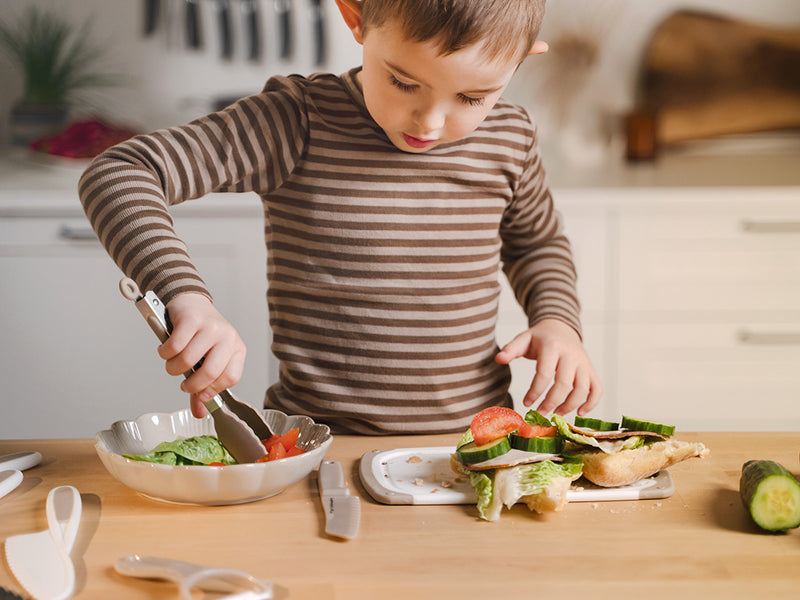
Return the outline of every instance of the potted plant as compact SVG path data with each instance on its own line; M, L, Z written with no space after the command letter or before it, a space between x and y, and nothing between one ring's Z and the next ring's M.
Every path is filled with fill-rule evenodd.
M82 94L89 89L119 84L118 78L101 70L102 49L91 41L90 32L91 24L88 20L78 27L60 16L34 6L22 13L16 22L0 21L0 47L23 76L23 96L12 106L10 118L11 139L12 145L25 146L38 137L58 130L65 125L69 109L84 100Z

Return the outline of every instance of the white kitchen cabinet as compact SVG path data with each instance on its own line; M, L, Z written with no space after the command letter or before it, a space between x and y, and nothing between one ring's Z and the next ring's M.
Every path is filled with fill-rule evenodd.
M619 215L619 289L617 375L619 400L630 414L676 424L682 429L724 429L796 430L800 428L800 377L797 370L800 360L800 190L771 189L728 189L721 197L711 198L707 190L683 190L679 202L657 193L648 205Z
M74 192L43 189L37 193L19 192L18 203L3 202L0 206L0 326L3 344L0 374L4 383L4 413L0 423L0 434L3 438L90 437L117 419L132 418L146 412L174 411L188 406L188 397L178 389L180 379L169 376L156 352L157 340L134 306L121 295L117 287L122 275L91 232ZM234 390L240 398L260 407L266 387L277 376L268 349L263 218L257 197L239 201L229 210L223 198L212 198L176 208L176 227L211 289L218 307L240 332L249 350L243 379Z

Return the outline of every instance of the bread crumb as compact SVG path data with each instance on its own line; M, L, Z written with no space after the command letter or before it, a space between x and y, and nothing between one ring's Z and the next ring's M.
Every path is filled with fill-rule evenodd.
M437 488L433 488L435 489L431 490L431 493L436 493L440 490Z
M414 485L419 486L423 486L424 484L424 479L422 478L417 477L414 481Z
M420 463L424 460L418 456L414 455L408 458L406 462L411 464L416 463Z
M594 510L595 509L599 508L599 504L595 502L596 503L592 503L591 506Z
M447 480L444 480L440 482L440 486L443 488L448 488L452 487L452 482L451 482Z

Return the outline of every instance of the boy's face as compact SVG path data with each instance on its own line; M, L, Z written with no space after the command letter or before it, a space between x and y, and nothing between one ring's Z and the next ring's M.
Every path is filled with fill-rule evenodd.
M389 22L381 26L367 29L363 38L363 69L359 75L367 107L371 115L396 147L406 152L421 153L440 145L460 139L472 132L480 125L506 88L519 64L504 59L486 60L480 43L442 57L434 40L420 43L407 40L399 27Z

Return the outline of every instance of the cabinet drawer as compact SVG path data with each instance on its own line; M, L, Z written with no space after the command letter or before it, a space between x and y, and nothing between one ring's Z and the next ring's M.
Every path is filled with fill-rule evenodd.
M800 306L800 215L754 215L707 214L693 215L624 215L620 217L620 306L622 310L695 311L797 311Z
M758 322L721 324L647 323L622 323L619 329L618 391L623 413L651 420L676 424L682 430L798 430L800 426L800 378L796 367L800 364L800 321L790 322Z

